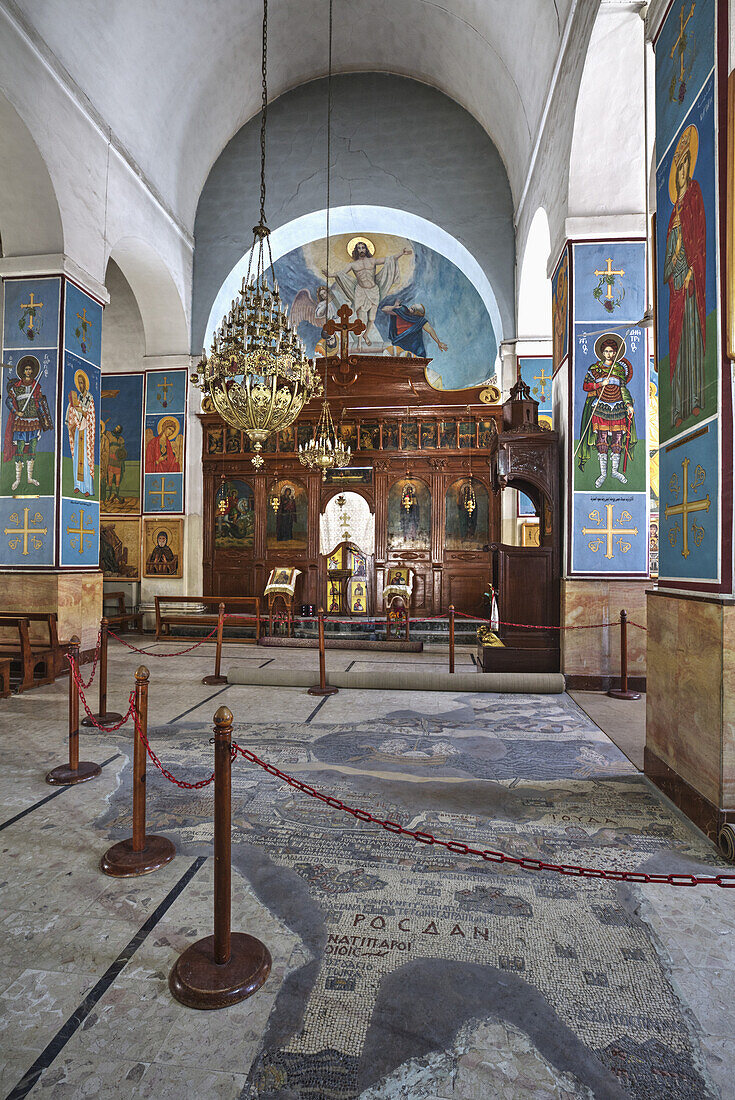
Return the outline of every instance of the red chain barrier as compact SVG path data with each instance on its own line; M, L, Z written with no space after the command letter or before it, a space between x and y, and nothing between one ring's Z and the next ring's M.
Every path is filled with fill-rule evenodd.
M423 844L441 846L454 854L478 856L488 862L514 865L527 870L546 870L569 876L594 878L618 882L666 884L674 886L716 885L725 888L735 888L735 874L722 874L714 876L699 876L683 874L650 874L645 872L605 870L574 865L549 863L536 858L511 856L501 851L474 848L462 842L442 840L427 832L408 830L396 822L376 817L367 811L356 809L336 798L325 795L309 785L288 775L233 742L231 746L247 760L294 788L334 808L351 815L359 821L378 825L390 833L407 836Z
M77 680L77 684L83 686L84 689L88 689L91 686L95 676L101 650L101 629L98 633L96 647L91 674L88 681L85 682L81 676L81 672L80 671Z
M214 771L207 779L192 783L175 778L163 765L151 746L139 723L137 712L133 709L133 715L136 733L141 739L152 762L161 772L167 780L181 789L192 790L199 790L205 788L213 782L215 777ZM234 763L237 754L233 743L231 759Z
M212 638L217 631L216 625L211 632L188 648L171 653L161 654L154 654L147 650L140 649L129 643L112 631L109 631L109 634L129 649L139 654L149 657L165 658L174 657L186 654L197 648ZM154 644L163 644L159 639Z
M496 619L496 625L517 627L526 629L549 630L597 629L605 627L617 627L621 624L616 620L594 624L583 624L560 626L516 623ZM455 615L478 622L492 624L492 620L481 618L455 610ZM627 625L636 627L647 632L647 627L629 620ZM424 620L411 620L415 622Z
M74 679L79 693L79 696L91 725L102 732L109 733L117 731L123 726L134 711L134 692L130 692L128 710L119 722L111 726L107 726L101 725L94 714L90 709L84 694L84 688L88 686L83 683L76 663L69 653L66 656L70 666L70 672Z

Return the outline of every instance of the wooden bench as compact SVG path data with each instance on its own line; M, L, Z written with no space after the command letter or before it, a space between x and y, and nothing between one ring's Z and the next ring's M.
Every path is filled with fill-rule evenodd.
M218 624L218 609L220 603L225 603L225 614L247 615L254 619L255 637L227 637L226 641L247 644L256 644L260 637L260 597L169 596L155 596L156 640L168 640L172 638L171 627L191 628L195 626L203 629L199 634L176 633L175 638L188 641L198 641ZM179 609L182 604L199 605L188 612ZM167 611L165 607L172 605L177 605L176 610ZM205 606L208 610L201 611L201 605Z
M63 669L66 646L59 643L57 629L57 617L55 613L28 612L23 615L0 613L0 659L8 659L13 663L20 665L20 681L17 691L22 692L33 687L54 682ZM38 638L31 638L31 623L45 623L48 634L48 642ZM43 666L43 674L37 678L35 674L39 666Z
M11 671L12 659L8 657L0 658L0 698L8 698L12 694L11 687Z
M120 591L103 593L103 615L106 604L114 603L116 607L114 613L105 615L110 626L121 626L124 632L128 631L128 624L132 623L134 632L140 633L142 629L142 614L133 610L127 611L125 605L125 593Z

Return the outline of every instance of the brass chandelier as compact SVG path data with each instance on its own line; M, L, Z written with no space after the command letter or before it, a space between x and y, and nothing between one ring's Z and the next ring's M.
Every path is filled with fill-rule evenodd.
M226 423L245 431L255 452L252 461L257 470L263 465L262 448L269 435L293 423L309 400L322 393L321 382L311 360L307 358L303 342L289 325L287 306L282 302L275 277L265 210L266 187L265 182L267 91L267 0L263 1L260 209L260 221L253 229L253 244L241 290L214 336L209 359L205 353L190 381L197 386Z
M322 410L312 438L303 446L299 445L299 462L311 469L321 469L323 481L329 469L346 467L349 463L351 455L351 447L346 447L336 431L326 395L328 360L325 348L324 369L324 388L325 398L322 404ZM332 14L333 0L329 0L328 65L327 90L327 129L326 206L326 266L325 273L327 289L327 317L330 299L329 278L330 234L330 179L331 173L332 51L333 25Z

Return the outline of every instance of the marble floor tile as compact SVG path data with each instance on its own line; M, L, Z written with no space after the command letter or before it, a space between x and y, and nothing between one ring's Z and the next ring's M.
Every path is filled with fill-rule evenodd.
M4 1050L31 1047L39 1049L46 1045L74 1010L94 983L94 979L89 975L27 969L0 994L0 1044Z

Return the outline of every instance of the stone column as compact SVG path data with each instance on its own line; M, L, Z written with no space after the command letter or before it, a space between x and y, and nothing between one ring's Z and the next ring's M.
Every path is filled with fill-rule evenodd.
M726 358L726 334L733 304L726 292L725 219L733 204L732 183L725 197L726 162L727 20L716 17L725 4L694 5L683 37L681 8L655 3L648 12L647 35L655 50L656 124L656 318L659 395L660 541L658 590L648 593L649 657L645 772L714 841L724 823L735 820L735 736L733 692L735 685L735 609L733 601L732 490L733 420L730 365Z
M69 262L62 256L3 260L2 413L0 423L3 451L0 466L0 570L7 576L0 586L0 608L7 611L57 611L61 638L79 634L83 652L94 645L102 609L102 578L99 568L100 375L102 312L107 296L104 288L75 269L71 278Z

